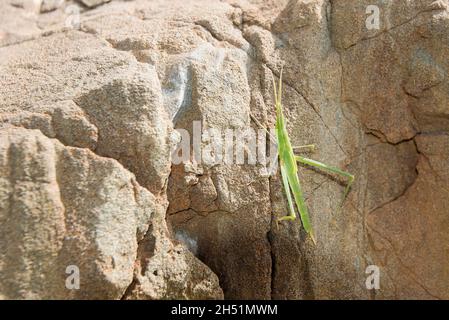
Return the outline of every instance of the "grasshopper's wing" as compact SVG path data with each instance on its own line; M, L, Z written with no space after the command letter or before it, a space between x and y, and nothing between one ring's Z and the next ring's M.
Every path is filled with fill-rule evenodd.
M305 230L311 237L314 243L315 243L314 235L310 220L308 211L301 188L299 180L297 173L296 167L294 168L286 169L289 184L295 200L295 202L298 208L303 226ZM293 164L296 165L296 163Z
M289 184L286 167L285 168L285 163L282 161L280 161L281 169L281 175L284 188L287 197L290 215L292 217L296 217L296 215L293 204L293 201Z

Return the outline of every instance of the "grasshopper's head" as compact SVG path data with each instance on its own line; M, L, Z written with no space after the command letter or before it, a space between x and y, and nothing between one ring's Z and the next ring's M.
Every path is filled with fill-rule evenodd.
M283 119L282 102L282 78L283 68L281 68L280 73L279 81L277 85L276 82L273 76L272 74L272 76L274 95L275 104L276 112L276 119Z

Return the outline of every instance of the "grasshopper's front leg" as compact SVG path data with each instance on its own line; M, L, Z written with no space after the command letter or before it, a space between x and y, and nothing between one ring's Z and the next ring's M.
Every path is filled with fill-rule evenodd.
M307 144L309 145L293 146L292 147L293 150L304 149L309 149L310 151L314 151L316 149L316 145L314 144Z

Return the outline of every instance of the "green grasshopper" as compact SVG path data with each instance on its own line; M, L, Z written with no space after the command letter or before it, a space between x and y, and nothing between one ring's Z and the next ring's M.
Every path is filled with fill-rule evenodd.
M275 130L277 147L283 185L286 193L290 214L277 219L277 222L287 220L292 221L297 218L293 203L292 194L302 222L304 229L311 238L314 243L316 243L307 208L299 180L298 175L298 169L297 162L331 172L338 174L348 179L347 185L343 197L343 202L349 192L355 177L351 174L335 167L329 166L320 162L294 154L294 149L309 148L314 150L315 145L309 145L296 147L292 147L286 126L286 120L283 113L282 102L282 69L281 69L278 89L276 89L276 84L273 77L273 83L276 113L276 119ZM261 124L251 115L251 118L259 125Z

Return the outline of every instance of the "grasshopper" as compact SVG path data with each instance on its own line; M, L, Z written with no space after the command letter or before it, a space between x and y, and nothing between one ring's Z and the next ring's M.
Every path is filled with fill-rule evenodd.
M349 192L355 177L353 175L338 168L295 154L294 150L299 149L308 148L313 150L316 145L308 145L296 147L292 147L286 126L286 120L283 113L282 100L282 68L277 89L276 84L273 76L274 97L276 110L275 139L277 146L282 180L288 203L289 214L277 219L277 222L286 220L290 221L294 221L297 217L293 203L293 198L299 212L300 218L305 231L311 238L314 244L316 244L314 233L305 201L298 175L298 169L297 162L343 176L347 179L347 185L345 189L342 201L343 202ZM251 114L250 116L257 125L262 126Z

